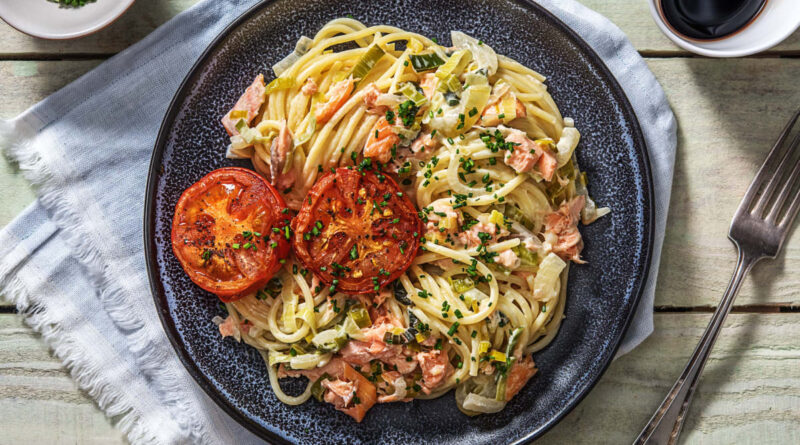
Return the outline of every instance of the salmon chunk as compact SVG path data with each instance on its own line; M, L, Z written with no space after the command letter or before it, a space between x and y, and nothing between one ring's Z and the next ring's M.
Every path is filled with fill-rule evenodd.
M372 130L369 134L367 140L364 150L364 156L385 164L392 158L392 148L397 146L400 140L385 117L381 117L376 123Z
M526 355L522 360L516 360L509 371L506 384L505 400L508 401L512 399L525 385L528 381L537 371L531 355Z
M315 113L315 117L317 124L323 124L329 121L338 110L345 104L352 94L355 88L355 81L352 79L346 79L332 85L328 92L328 98L327 102L318 104Z
M264 82L263 74L259 74L238 100L234 106L222 119L222 123L229 135L233 136L237 134L236 124L240 119L244 119L248 124L255 118L265 101L265 96L266 86ZM238 114L235 112L246 112L246 117L231 118L231 114Z
M584 263L580 258L580 253L583 247L581 235L577 227L581 211L585 205L585 195L577 195L571 200L562 204L560 208L555 212L548 214L545 218L545 238L553 238L556 240L552 245L552 251L565 260L571 260L577 263Z

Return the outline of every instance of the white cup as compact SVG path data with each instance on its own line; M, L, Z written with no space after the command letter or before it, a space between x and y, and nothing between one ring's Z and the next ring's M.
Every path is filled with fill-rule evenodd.
M800 0L768 0L759 15L749 24L734 34L715 40L705 40L693 39L676 33L665 20L659 6L661 0L649 0L651 13L656 23L661 30L669 39L682 48L694 53L711 57L739 57L754 54L768 49L784 40L800 27Z

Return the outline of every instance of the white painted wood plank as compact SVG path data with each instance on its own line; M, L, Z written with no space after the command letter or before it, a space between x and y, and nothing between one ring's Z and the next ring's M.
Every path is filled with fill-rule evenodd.
M200 0L138 0L125 15L113 24L99 32L83 38L69 41L50 41L33 38L18 31L0 21L0 56L7 58L32 58L63 56L74 54L99 54L108 55L118 52L136 42L182 11L198 2ZM637 49L642 52L664 55L685 55L689 54L671 42L662 34L650 16L648 0L581 0L582 3L608 18L623 30ZM767 52L767 54L800 54L800 33L795 33L784 42Z
M651 16L648 0L578 0L583 4L605 16L617 25L628 37L636 49L647 54L655 53L661 55L685 55L690 54L673 43L663 35ZM783 53L796 54L800 49L800 32L796 32L780 44L763 54L776 54Z
M735 267L735 251L727 236L731 218L750 182L783 127L800 104L797 75L800 71L800 59L753 59L721 60L685 58L681 59L649 59L648 63L663 87L677 117L679 140L671 202L657 295L656 304L676 306L717 305ZM800 303L800 237L796 232L777 261L766 261L756 266L737 299L736 304Z
M706 369L702 382L690 412L682 444L753 443L776 444L800 443L800 335L800 317L796 314L731 314ZM542 444L609 444L630 443L646 422L680 372L704 329L711 314L656 314L656 330L652 337L631 353L615 361L597 386L579 406L541 440ZM49 355L40 338L21 323L18 316L0 314L0 431L12 433L10 442L0 439L0 443L118 443L121 439L95 406L73 383L58 361ZM32 425L27 419L45 419Z
M124 443L123 435L111 423L88 396L80 390L58 360L50 354L42 339L21 321L18 315L0 314L0 444L103 444Z
M742 443L777 444L800 443L800 347L800 318L795 314L732 314L729 319L706 367L698 392L690 409L681 444L725 444ZM656 314L656 332L633 352L615 361L597 386L582 403L543 439L542 444L614 444L631 443L642 429L680 373L704 330L710 314Z
M120 51L137 42L174 16L198 2L200 0L137 0L124 15L111 25L91 35L71 40L44 40L29 36L0 21L0 55L6 59L13 58L20 59L94 54L111 55Z
M0 118L7 119L13 117L98 65L102 60L85 60L81 61L0 61ZM3 157L0 161L0 211L0 227L6 225L29 204L34 201L35 196L29 184L23 177L17 165Z
M33 61L16 60L12 61L0 61L0 90L3 99L0 103L0 118L7 119L12 118L20 113L87 72L101 63L102 59L87 60Z
M761 59L717 60L688 58L647 59L664 88L679 121L679 142L672 199L656 304L667 306L707 306L716 304L726 286L735 262L735 253L726 236L731 216L770 145L800 100L795 73L800 72L800 59L773 58ZM95 66L99 60L67 61L0 62L0 91L10 91L7 100L0 102L0 116L9 117L21 111ZM800 269L800 237L793 236L784 254L776 261L759 264L745 284L736 304L800 304L800 275L792 272ZM6 224L34 198L20 172L3 159L0 183L4 204L0 209L0 224Z

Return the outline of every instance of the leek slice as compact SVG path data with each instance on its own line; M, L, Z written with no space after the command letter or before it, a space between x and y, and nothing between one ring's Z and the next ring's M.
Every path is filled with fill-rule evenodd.
M529 230L533 230L534 224L529 218L525 216L519 208L514 205L507 205L504 210L504 214L506 218L519 222L521 225Z
M415 52L418 52L423 50L424 46L420 41L414 38L412 38L407 41L407 48Z
M474 281L468 277L462 278L450 279L451 288L458 294L462 294L475 287Z
M468 90L467 88L462 97L464 120L461 132L469 130L479 119L482 111L485 107L490 95L491 88L488 84L480 85L476 85L470 84Z
M425 54L413 54L409 55L409 59L414 70L414 71L418 73L431 70L445 64L445 61L435 53L427 53Z
M279 363L288 363L292 357L288 354L282 353L275 351L270 351L269 356L269 365L272 366Z
M350 72L350 74L355 81L364 79L371 70L386 52L376 44L372 44L358 61Z
M494 50L484 43L460 31L451 31L451 39L453 46L467 50L471 52L476 63L479 68L483 68L487 70L488 75L494 75L498 68L498 58Z
M479 71L472 72L468 72L465 76L465 83L470 86L477 85L488 85L488 78L485 74Z
M327 373L323 373L313 384L311 388L311 394L317 401L322 402L325 389L322 385L322 381L332 379L332 377Z
M359 328L363 328L373 325L368 312L364 307L364 306L359 303L352 306L349 311L348 314L353 320Z
M534 279L534 298L538 300L549 300L555 297L558 290L556 285L560 278L560 274L567 265L557 254L551 252L543 259Z
M521 244L512 248L512 250L517 256L520 260L523 265L532 266L537 266L539 263L538 256L536 253L529 250Z
M463 402L463 409L473 412L482 413L496 413L502 411L507 403L486 397L481 396L474 393L470 393L465 398Z
M453 74L450 74L440 81L437 86L437 91L445 93L449 91L450 92L460 92L462 89L462 85L457 76Z
M400 89L400 93L401 93L406 97L413 102L416 107L421 107L427 103L427 99L423 93L418 90L412 82L405 82Z
M506 349L506 356L513 360L513 351L516 347L518 342L519 342L519 338L523 330L520 326L514 329L509 337L508 343Z
M362 331L351 317L345 317L342 326L342 330L350 339L363 340L365 339L364 333Z
M506 222L503 214L493 209L490 214L488 221L495 224L500 228L505 226Z
M504 356L505 356L505 366L501 368L501 372L498 377L495 400L505 402L506 385L508 374L516 359L513 355L513 350L515 349L522 331L522 327L517 327L512 332L509 337Z
M437 90L447 90L457 92L461 90L461 84L458 78L473 58L470 51L466 50L457 50L448 59L446 63L438 68L434 75L440 80Z
M317 328L316 317L313 310L313 304L306 302L300 306L302 307L298 314L302 320L303 320L308 324L310 329L312 333L316 333Z
M517 101L516 97L513 93L505 94L500 103L500 112L498 118L501 114L504 117L500 120L505 124L509 124L508 123L513 120L517 117L516 105Z
M295 50L293 52L277 63L272 67L276 77L279 77L308 51L313 44L313 40L305 36L301 36L295 46Z
M253 154L253 149L251 148L251 144L247 144L240 135L235 135L230 138L231 142L228 146L226 152L226 158L231 159L250 159Z
M492 350L489 354L489 358L493 361L500 362L506 362L507 358L506 354L500 351L496 350Z
M491 89L485 76L474 72L466 74L469 85L463 92L460 102L451 107L449 99L447 106L442 106L443 112L430 119L430 126L448 137L454 137L469 130L478 120L490 97ZM450 74L455 81L460 89L460 83L454 75ZM441 100L437 92L435 99ZM445 86L449 90L452 86ZM457 57L455 52L452 57ZM439 69L445 69L445 65ZM440 88L443 82L439 84Z
M313 353L303 354L295 356L290 359L289 363L292 369L312 369L316 367L326 356L321 354Z
M275 136L275 131L270 131L265 137L258 129L249 127L245 119L240 119L236 122L235 127L239 134L231 137L231 142L235 149L240 149L249 146L255 143L261 143L270 142Z
M275 351L270 351L268 360L271 367L279 363L288 363L291 369L312 369L318 365L323 359L331 357L329 354L305 353L293 356L289 354ZM296 344L292 346L296 351L300 349Z
M563 185L558 181L552 181L545 187L545 193L551 204L558 206L567 198L567 185ZM559 177L570 181L577 178L577 172L574 166L572 159L569 159L566 164L558 168L557 173Z
M435 74L438 79L442 80L451 75L455 75L457 76L461 74L472 59L472 55L470 51L466 50L457 50L450 56L445 64L438 68Z
M305 119L307 123L304 132L295 139L294 146L297 147L309 141L313 135L316 130L316 119L313 112L307 114ZM315 94L311 101L310 110L314 110L314 107L317 102L317 98ZM300 126L302 127L302 122Z
M270 94L276 91L291 89L296 85L296 80L292 77L278 77L273 80L267 85L265 90L265 94Z
M326 352L337 352L348 343L347 335L342 328L338 329L328 329L317 334L312 338L311 342L318 350Z
M482 374L478 375L463 382L456 387L455 398L459 410L470 416L474 416L483 412L486 406L495 407L502 402L497 402L494 398L496 387L493 376ZM468 396L471 401L466 404Z
M248 122L244 119L240 119L236 122L235 126L236 130L241 134L245 129L249 129Z
M316 120L312 113L308 113L309 121L305 131L299 137L295 142L295 146L301 145L309 141L313 135L316 130Z
M298 328L296 322L296 312L298 299L292 290L292 286L284 286L282 293L283 306L282 321L285 328L290 331L296 331Z
M558 166L563 166L572 158L572 154L579 143L580 137L578 130L573 127L564 127L560 138L556 146Z

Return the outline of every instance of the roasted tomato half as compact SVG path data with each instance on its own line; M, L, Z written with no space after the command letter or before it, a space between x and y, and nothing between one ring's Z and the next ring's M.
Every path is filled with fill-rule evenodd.
M173 251L191 280L202 288L217 295L224 301L231 301L262 288L281 266L281 260L287 256L290 250L289 214L285 202L274 188L255 172L241 168L221 168L210 173L184 191L177 203L171 233Z
M325 284L345 293L365 293L378 291L381 286L394 280L408 268L416 254L422 229L422 223L414 206L391 178L371 171L361 171L354 169L340 168L321 177L308 193L298 214L292 223L294 232L293 245L297 258Z

